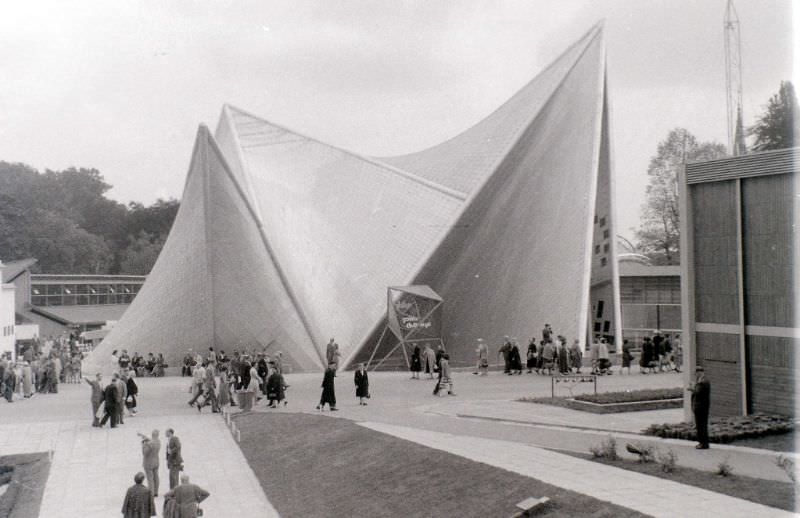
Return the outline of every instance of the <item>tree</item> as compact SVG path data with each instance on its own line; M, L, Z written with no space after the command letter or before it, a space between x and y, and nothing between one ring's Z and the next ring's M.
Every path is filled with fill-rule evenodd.
M648 169L649 183L646 189L646 198L642 208L640 228L636 231L637 245L655 264L679 264L679 216L678 193L678 172L686 161L708 160L725 156L725 145L715 142L698 142L696 138L684 128L676 128L669 133L666 139L659 143L656 155L652 157Z
M120 272L125 274L134 275L148 275L159 255L167 235L153 235L143 231L136 237L131 239L129 246L122 252L120 263Z
M749 130L750 135L755 136L755 142L752 148L755 151L763 151L793 147L795 143L795 135L800 134L800 121L797 116L798 110L798 103L792 83L788 81L782 81L778 93L772 96L764 108L764 112Z

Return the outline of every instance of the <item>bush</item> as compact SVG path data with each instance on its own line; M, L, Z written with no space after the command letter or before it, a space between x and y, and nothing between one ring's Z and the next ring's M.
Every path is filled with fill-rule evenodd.
M677 455L674 451L670 449L665 453L658 451L656 454L656 459L663 472L667 473L671 473L675 470L677 462Z
M796 474L797 476L795 461L781 454L776 460L777 466L782 469L793 483L796 483Z
M616 439L613 436L609 435L609 437L598 445L593 445L588 449L594 458L604 458L613 461L618 459Z
M728 463L729 459L727 456L726 459L717 464L717 469L716 474L723 477L727 477L733 475L733 467Z
M783 416L760 414L753 414L749 416L716 417L709 420L709 438L712 443L727 443L738 439L755 438L791 432L794 428L794 422L787 417ZM654 424L643 431L644 434L667 438L674 438L688 440L696 440L696 429L693 423L683 422L681 423L672 423Z

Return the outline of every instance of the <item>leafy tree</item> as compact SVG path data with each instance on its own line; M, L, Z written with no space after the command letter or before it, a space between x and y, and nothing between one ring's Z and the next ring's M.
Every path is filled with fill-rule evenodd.
M755 137L755 142L752 148L755 151L763 151L793 147L795 143L795 136L800 134L800 121L797 116L798 112L798 103L792 83L788 81L782 81L778 93L772 96L765 107L762 115L758 118L756 123L749 129L749 133Z
M148 264L152 266L169 231L178 209L179 202L175 200L159 200L149 207L135 202L127 206L105 197L111 187L96 169L72 168L61 171L47 171L43 174L24 164L0 162L0 260L12 260L33 257L38 260L34 270L45 273L148 273L143 268ZM126 272L126 267L133 267L136 271Z
M147 275L150 271L155 263L166 239L166 235L152 235L142 230L139 235L131 239L130 245L121 253L120 269L123 273L134 275Z
M684 128L676 128L669 133L666 139L659 143L656 155L652 157L648 169L649 183L646 189L646 198L642 208L640 228L636 231L637 245L655 264L679 264L679 216L678 193L678 172L686 161L708 160L725 156L725 145L714 142L698 142L696 138Z

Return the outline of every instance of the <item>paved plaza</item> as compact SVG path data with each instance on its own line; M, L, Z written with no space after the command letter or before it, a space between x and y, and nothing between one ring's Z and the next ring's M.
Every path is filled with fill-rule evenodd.
M335 379L340 411L323 415L354 420L369 428L528 476L656 516L708 516L710 508L730 516L790 516L785 512L737 499L564 455L551 450L569 450L583 453L613 432L621 446L630 441L648 442L676 451L679 464L712 471L721 460L727 459L737 474L786 481L785 475L775 465L776 452L724 445L699 453L691 442L643 437L637 433L651 423L683 420L681 409L604 415L588 414L567 409L515 402L521 396L549 396L550 378L533 374L509 377L493 371L487 378L460 371L454 375L457 396L432 397L433 380L410 380L406 373L371 373L371 398L367 407L357 405L351 373L343 372ZM182 442L186 469L192 480L212 493L203 506L207 516L234 516L245 513L260 516L277 516L221 417L207 410L202 415L187 405L189 378L138 379L140 390L140 413L115 430L90 427L89 385L61 385L59 394L34 396L31 400L0 404L0 455L31 452L53 452L51 469L40 512L41 517L70 516L105 517L118 515L124 493L141 467L140 441L135 433L172 427ZM259 402L256 412L316 412L321 374L289 374L288 406L269 411ZM601 377L597 383L600 391L680 386L680 374L639 375ZM639 495L643 487L652 488L663 498L645 498ZM681 495L682 506L664 506L658 502ZM161 493L165 492L167 477L162 445ZM589 383L570 388L573 392L592 390ZM163 498L157 500L160 514Z

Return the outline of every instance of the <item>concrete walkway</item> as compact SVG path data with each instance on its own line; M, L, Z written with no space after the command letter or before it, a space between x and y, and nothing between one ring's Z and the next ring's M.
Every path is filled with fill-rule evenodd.
M507 470L567 489L581 493L656 517L697 518L719 515L729 518L776 517L791 517L795 514L713 492L638 473L585 460L543 449L505 441L456 435L372 422L361 422L361 426ZM548 495L530 495L537 497Z
M136 432L148 434L154 429L160 430L162 442L159 492L163 495L169 488L168 475L164 458L165 439L163 435L166 428L172 427L182 443L182 453L190 480L209 491L211 495L201 506L208 517L236 516L278 517L277 513L267 499L257 480L219 414L201 414L186 405L185 383L176 378L139 380L141 412L137 417L125 417L125 424L115 429L90 427L88 404L88 386L62 385L58 395L36 395L33 399L0 406L0 455L53 451L52 463L40 511L41 518L60 517L104 518L119 516L126 489L133 484L133 475L142 469L141 442ZM163 496L156 499L159 517L163 508ZM72 414L73 419L64 419L65 414Z

